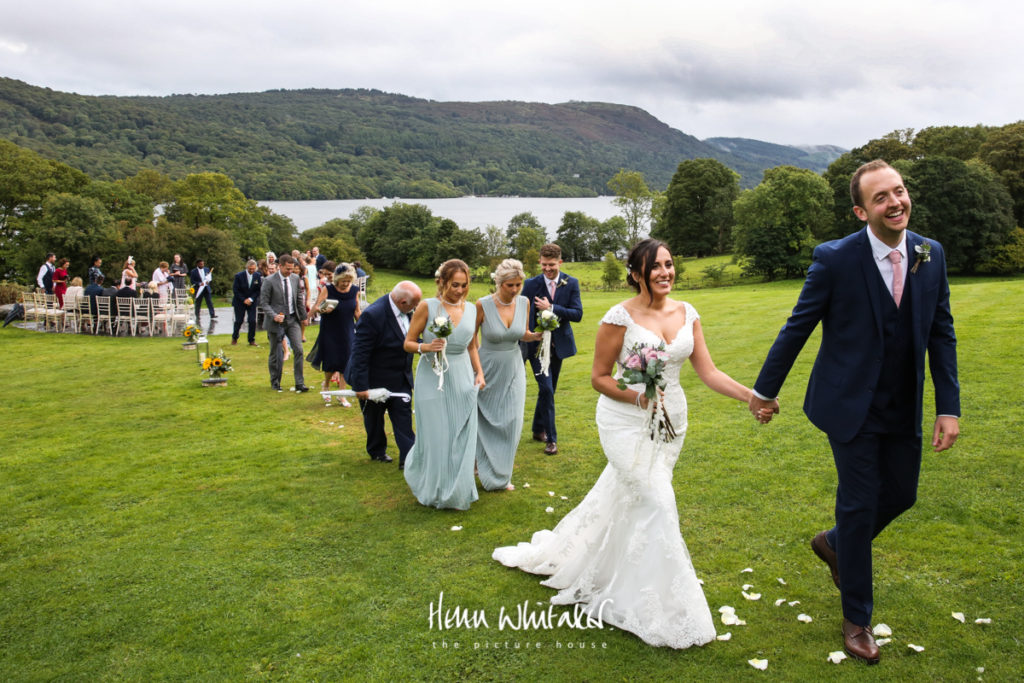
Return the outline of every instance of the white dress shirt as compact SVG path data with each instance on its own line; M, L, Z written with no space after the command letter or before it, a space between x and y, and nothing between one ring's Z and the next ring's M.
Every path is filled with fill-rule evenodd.
M400 310L390 296L388 296L388 301L401 329L403 336L407 335L409 327L409 320L406 314L400 311Z
M876 237L869 227L865 229L870 243L875 263L890 294L893 294L893 276L894 270L893 265L888 256L893 250L900 251L901 257L902 273L905 285L908 272L908 258L905 232L901 236L901 242L894 248L887 245Z

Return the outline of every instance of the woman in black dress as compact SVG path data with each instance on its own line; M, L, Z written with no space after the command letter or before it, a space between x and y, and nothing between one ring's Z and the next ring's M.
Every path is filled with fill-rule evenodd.
M323 371L324 375L322 390L327 390L331 381L337 381L341 387L345 384L343 373L350 356L354 332L355 321L359 318L361 312L359 307L358 288L354 286L355 270L351 264L341 263L334 271L333 284L328 284L321 289L310 313L310 319L319 311L320 315L320 329L318 337L309 359L315 369ZM331 310L320 310L327 299L337 301L337 305ZM344 408L351 405L344 397L340 397L339 401ZM331 405L329 396L325 401L325 406Z

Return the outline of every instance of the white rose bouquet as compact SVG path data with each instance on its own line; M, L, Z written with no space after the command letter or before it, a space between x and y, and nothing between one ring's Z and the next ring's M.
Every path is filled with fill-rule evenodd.
M433 318L427 328L432 334L439 338L446 340L454 331L454 327L450 318L444 315ZM431 355L430 359L432 370L439 377L438 385L438 389L443 391L444 373L449 367L444 347L442 350Z
M558 318L551 309L545 309L537 314L537 322L535 330L542 332L542 337L537 352L537 357L540 361L541 373L549 375L550 362L551 356L551 333L558 328L560 323Z

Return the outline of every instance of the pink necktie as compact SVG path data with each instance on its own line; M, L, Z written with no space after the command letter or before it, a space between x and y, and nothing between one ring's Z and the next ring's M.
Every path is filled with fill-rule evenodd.
M893 267L893 285L892 292L895 303L899 307L902 297L904 282L903 273L901 264L902 256L898 250L894 250L889 253L888 257L892 263Z
M555 295L556 285L555 280L548 280L548 286L551 300L553 301Z

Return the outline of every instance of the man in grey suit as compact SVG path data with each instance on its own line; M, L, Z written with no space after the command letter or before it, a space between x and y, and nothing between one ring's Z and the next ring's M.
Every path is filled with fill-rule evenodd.
M260 294L260 307L264 313L264 327L268 334L269 350L268 365L272 388L279 392L283 391L280 384L283 362L283 353L282 342L286 336L289 340L294 360L293 367L295 382L295 391L300 393L310 390L304 383L303 372L304 358L303 354L301 322L306 316L305 305L300 293L298 277L293 274L296 262L293 257L285 255L278 259L279 269L277 274L268 277L264 280Z

